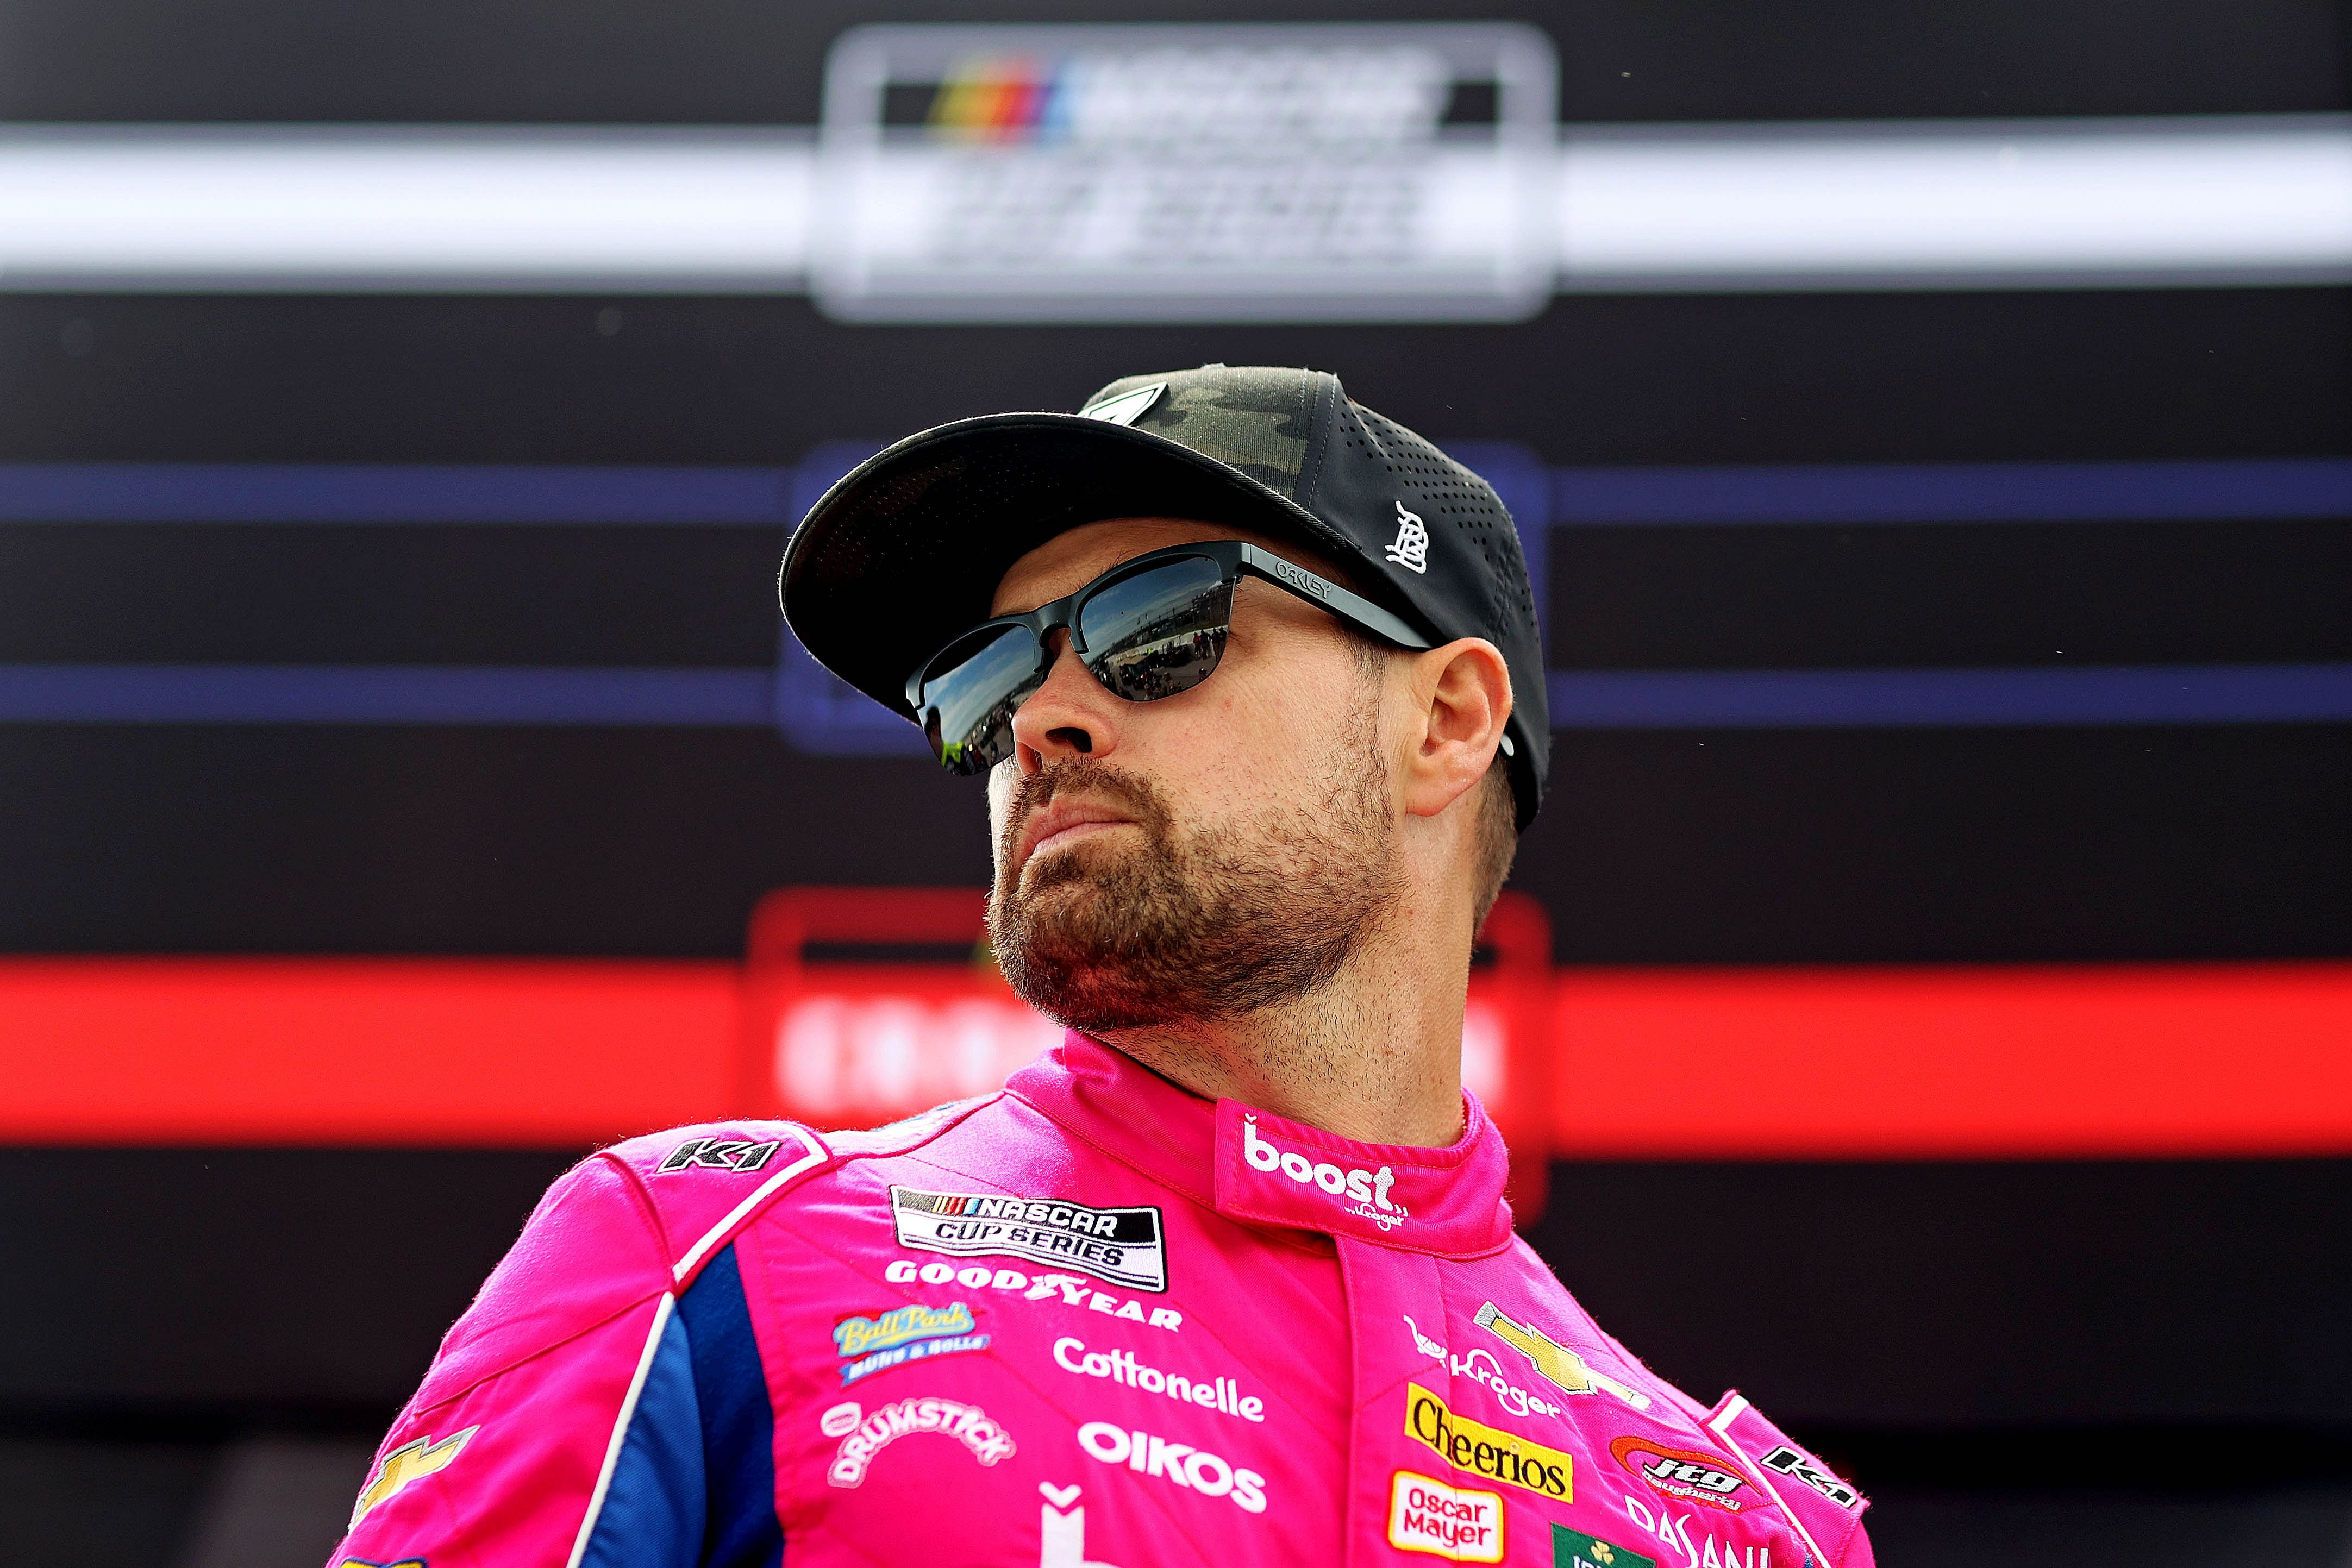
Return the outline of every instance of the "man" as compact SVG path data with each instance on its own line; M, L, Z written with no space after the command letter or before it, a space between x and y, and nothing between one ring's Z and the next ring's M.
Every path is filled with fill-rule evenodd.
M605 1150L557 1183L385 1440L337 1562L509 1564L1003 1563L1062 1568L1258 1563L1536 1562L1594 1568L1868 1568L1859 1495L1734 1394L1709 1408L1663 1383L1591 1321L1509 1227L1502 1144L1458 1071L1471 941L1543 791L1548 738L1532 594L1509 517L1485 483L1313 371L1213 366L1114 382L1080 413L969 419L908 438L850 474L804 519L785 557L780 592L796 634L842 678L922 726L946 767L985 776L997 858L991 937L1013 987L1072 1032L998 1094L855 1135L753 1123L687 1129Z

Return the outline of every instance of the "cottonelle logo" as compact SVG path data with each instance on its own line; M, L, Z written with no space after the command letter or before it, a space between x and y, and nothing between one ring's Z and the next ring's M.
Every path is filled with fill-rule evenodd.
M1408 1385L1405 1434L1438 1453L1454 1469L1472 1473L1561 1501L1572 1501L1572 1455L1454 1414L1442 1399L1417 1385Z
M1383 1165L1376 1172L1360 1168L1343 1168L1331 1162L1312 1162L1301 1154L1283 1150L1259 1135L1255 1116L1244 1116L1244 1155L1250 1166L1261 1172L1278 1172L1301 1186L1313 1186L1332 1196L1349 1200L1351 1205L1348 1211L1374 1221L1383 1229L1391 1229L1409 1217L1407 1210L1388 1196L1396 1178L1391 1167Z

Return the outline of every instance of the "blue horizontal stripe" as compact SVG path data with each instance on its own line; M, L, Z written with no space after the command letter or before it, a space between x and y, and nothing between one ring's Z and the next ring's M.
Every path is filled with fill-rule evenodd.
M0 721L63 723L767 726L774 721L772 672L761 669L633 669L434 666L47 665L0 665Z
M2146 666L2126 668L2033 668L1552 672L1547 682L1554 729L1758 727L1975 727L2068 725L2323 723L2352 721L2352 663L2307 664Z
M1724 466L1685 468L1559 468L1554 474L1551 520L1555 526L1714 524L1761 525L2290 518L2352 516L2352 459L2326 458L2231 461Z
M875 448L868 443L827 443L795 468L427 465L0 464L0 521L698 524L780 525L794 521L827 486ZM2352 515L2352 458L2214 461L1556 468L1549 471L1549 509L1554 525L1828 524L2317 517ZM1506 444L1458 443L1461 453L1492 476L1523 520L1543 515L1542 468Z
M2062 668L1551 672L1548 687L1554 729L2352 722L2352 664ZM0 665L0 723L334 724L767 727L779 720L772 672L762 670L204 665ZM810 750L839 755L920 754L913 728L874 709L883 725L814 727L786 706L786 734Z
M793 470L773 468L514 465L175 464L0 464L0 522L466 523L527 524L785 524Z

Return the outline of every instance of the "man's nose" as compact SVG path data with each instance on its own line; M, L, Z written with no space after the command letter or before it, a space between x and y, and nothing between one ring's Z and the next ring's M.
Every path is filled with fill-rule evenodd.
M1066 629L1056 628L1047 635L1054 660L1045 682L1015 712L1013 727L1019 765L1024 776L1035 774L1050 763L1079 756L1100 758L1116 748L1120 703L1085 669L1072 647Z

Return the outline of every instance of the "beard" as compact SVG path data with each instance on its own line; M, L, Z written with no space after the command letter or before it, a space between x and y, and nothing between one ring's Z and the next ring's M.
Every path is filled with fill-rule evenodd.
M1057 762L1019 783L1012 800L998 865L1006 867L1028 813L1062 793L1110 804L1132 818L1140 841L1080 841L1019 874L1001 869L991 899L989 927L995 957L1017 995L1057 1023L1091 1032L1227 1019L1303 996L1332 978L1400 898L1402 882L1394 839L1394 813L1368 708L1354 728L1356 744L1334 747L1328 791L1304 804L1265 808L1213 828L1184 831L1150 780L1084 757Z

